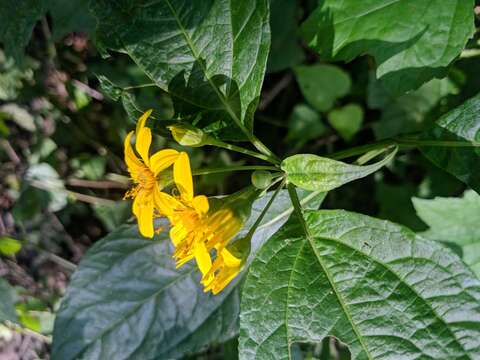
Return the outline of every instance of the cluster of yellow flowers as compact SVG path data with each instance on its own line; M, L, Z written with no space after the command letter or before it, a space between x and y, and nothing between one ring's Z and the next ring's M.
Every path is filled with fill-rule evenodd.
M173 255L179 267L194 258L202 274L202 283L206 292L211 291L216 295L239 273L246 258L233 253L228 247L230 240L236 235L243 225L243 219L235 214L232 208L225 207L212 211L207 197L203 195L194 195L193 183L189 157L186 152L179 152L173 149L163 149L150 156L150 149L152 138L151 129L146 126L146 122L151 113L150 109L139 118L135 132L131 131L125 139L125 161L134 186L125 194L125 198L133 198L132 210L137 219L140 232L143 236L151 238L161 229L154 230L154 219L160 217L166 217L171 224L170 237L175 248ZM160 174L173 166L173 177L175 188L170 194L163 192L158 181ZM135 152L131 145L132 135L135 135Z

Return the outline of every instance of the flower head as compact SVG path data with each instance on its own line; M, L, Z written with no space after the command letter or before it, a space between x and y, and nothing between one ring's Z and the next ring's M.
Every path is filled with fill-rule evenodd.
M148 110L139 118L135 132L131 131L126 137L124 143L124 155L126 164L134 186L125 194L124 198L133 198L133 206L132 210L138 221L140 233L146 237L153 237L154 231L153 221L155 209L154 195L160 191L157 182L157 178L160 173L177 161L181 153L172 149L165 149L157 152L151 156L149 154L152 137L151 130L144 125L152 111ZM135 152L131 145L131 139L135 133Z

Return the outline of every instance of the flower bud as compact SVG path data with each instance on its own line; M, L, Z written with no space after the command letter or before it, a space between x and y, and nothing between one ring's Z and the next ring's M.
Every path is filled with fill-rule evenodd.
M193 126L189 124L183 123L178 123L167 127L168 128L176 142L183 146L196 147L200 147L209 144L210 137L206 134L200 129Z
M257 170L252 173L251 177L251 181L254 187L262 190L268 187L271 183L272 178L272 174L268 171L261 170Z

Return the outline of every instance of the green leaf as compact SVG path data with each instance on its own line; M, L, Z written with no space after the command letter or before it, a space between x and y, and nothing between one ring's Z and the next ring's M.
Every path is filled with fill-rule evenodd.
M371 174L378 170L392 160L397 152L397 148L385 149L390 152L384 159L372 164L363 166L353 165L312 154L300 154L294 155L283 160L281 164L282 170L286 172L288 181L299 187L304 189L321 191L325 192L357 179L362 178Z
M420 88L407 94L397 97L390 96L380 82L371 77L368 86L368 95L367 100L371 108L383 110L380 121L374 124L374 131L377 139L384 139L394 137L401 134L412 133L424 130L433 120L432 112L447 95L456 94L460 91L450 78L439 79L434 79L421 86Z
M480 221L480 196L472 190L466 192L462 198L444 198L438 197L434 199L427 199L413 198L412 200L418 215L430 228L420 235L430 239L459 245L462 249L464 260L480 278L480 228L478 225Z
M92 2L92 9L98 19L97 37L103 47L127 53L157 85L172 95L177 115L185 120L189 117L194 118L199 112L204 115L199 125L216 134L222 133L227 138L246 138L232 123L244 129L244 133L251 133L253 113L257 105L264 76L270 42L268 0L229 1L225 0L187 1L162 0L145 4L132 0L113 1L103 0Z
M109 79L106 76L102 75L97 75L97 78L100 84L100 88L101 88L103 94L108 97L114 101L118 101L122 95L123 91L123 89L119 86L115 84Z
M297 65L303 62L304 58L303 50L299 43L297 35L297 20L300 14L299 3L295 1L287 0L270 0L270 16L271 38L271 44L267 67L268 72L277 72Z
M302 32L305 40L324 57L329 59L349 61L360 55L369 54L375 58L377 65L377 76L392 93L401 94L409 90L418 88L423 83L435 77L444 76L446 68L461 52L474 31L473 0L404 0L400 1L384 0L368 0L364 1L352 0L339 1L335 0L325 0L312 14L302 26Z
M25 0L21 1L9 0L2 0L0 3L0 41L4 46L5 52L7 56L12 56L18 64L23 63L24 50L29 42L35 23L39 20L46 10L46 0Z
M327 111L332 108L336 100L346 95L350 91L351 83L349 75L339 67L333 65L321 64L315 64L317 65L299 66L294 69L296 77L303 95L310 104L319 111Z
M288 120L288 128L287 141L291 141L296 140L299 145L302 145L308 141L319 137L327 132L327 128L322 122L320 114L309 106L305 104L297 104L293 109Z
M36 129L35 122L33 117L28 111L14 103L11 103L0 106L0 117L4 117L13 121L19 126L24 129L30 132L34 132Z
M49 3L49 12L52 18L52 37L54 41L58 41L64 36L72 32L76 32L90 34L95 28L96 23L94 17L88 12L88 0L47 0Z
M311 235L307 239L297 221L291 221L267 241L250 267L242 292L239 349L240 359L291 359L290 346L296 343L318 343L327 336L334 336L348 346L353 360L365 359L477 359L480 355L480 283L456 255L437 242L424 239L406 228L362 215L336 210L305 212L305 219Z
M15 307L15 297L16 297L14 289L10 286L8 282L2 278L0 278L0 323L7 321L14 322L18 322L18 318L16 314Z
M230 286L217 296L204 293L196 267L192 262L177 270L171 256L172 247L168 238L168 231L163 232L152 240L141 237L135 227L123 226L95 244L85 255L72 279L57 316L53 338L53 357L64 360L86 358L90 360L117 358L119 353L125 358L151 359L167 359L180 357L184 354L200 350L210 343L224 341L234 336L238 330L239 294L237 286ZM282 192L277 198L254 235L252 248L257 249L286 221L292 210L287 194ZM238 237L242 236L253 224L272 194L270 193L254 203L250 219ZM317 205L323 198L323 194L303 192L302 199Z
M467 184L476 191L480 193L480 167L478 166L480 159L480 94L479 94L458 107L452 110L440 118L432 129L425 133L424 138L430 140L470 142L476 147L425 147L421 148L423 154L436 165L450 173L463 182Z
M2 236L1 238L0 236L0 253L4 255L9 256L13 255L20 251L22 247L22 243L18 240L6 236Z
M363 120L363 108L356 104L349 104L345 106L334 110L333 110L328 114L328 118L329 122L335 130L337 130L341 137L346 141L350 141L361 128Z

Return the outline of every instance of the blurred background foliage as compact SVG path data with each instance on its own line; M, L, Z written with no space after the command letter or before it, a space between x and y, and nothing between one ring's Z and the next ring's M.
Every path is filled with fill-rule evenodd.
M88 11L86 0L49 0L38 6L34 17L25 17L27 2L2 1L0 28L0 214L0 291L5 300L16 304L17 314L4 314L0 302L0 315L6 319L19 317L23 330L0 326L0 358L17 359L49 358L49 342L55 311L64 292L70 275L87 249L107 232L132 219L129 202L122 199L128 180L122 158L124 137L134 126L138 113L153 107L155 119L168 119L173 116L172 100L155 86L127 56L118 54L105 58L103 49L95 47L95 20ZM441 115L480 91L479 33L468 44L468 48L449 70L447 78L431 80L416 90L400 96L391 95L374 77L374 58L364 56L348 63L328 63L305 45L298 34L298 26L316 6L316 1L271 0L272 45L261 99L255 117L255 134L281 157L300 152L324 155L350 147L426 129ZM412 200L462 195L466 188L460 181L425 160L416 149L400 154L387 169L372 176L356 181L328 194L323 206L327 208L341 208L388 219L421 232L428 226L417 216ZM200 194L228 194L250 183L250 173L218 174L197 177L196 187ZM239 165L246 163L247 158L224 150L208 147L189 150L194 168ZM331 339L314 346L295 346L293 353L300 358L347 358L346 349ZM236 344L233 340L191 359L236 359ZM6 21L6 16L19 18L22 23L14 37L9 37L8 26L17 26L15 21ZM179 147L170 139L156 136L155 147Z

